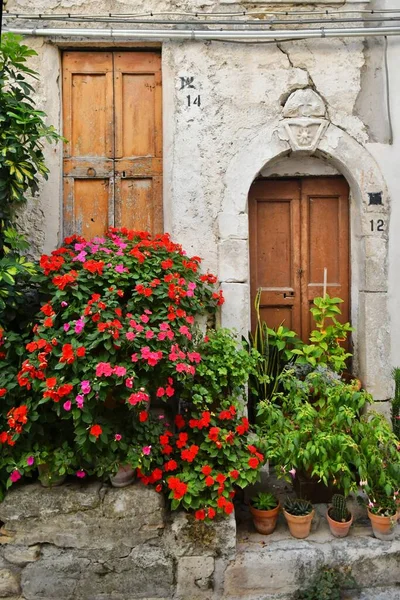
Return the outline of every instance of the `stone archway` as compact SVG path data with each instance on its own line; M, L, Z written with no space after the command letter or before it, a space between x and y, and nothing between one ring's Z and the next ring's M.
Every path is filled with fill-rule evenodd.
M263 168L278 157L295 153L296 157L315 155L327 159L348 181L351 192L352 323L356 331L354 337L354 359L356 372L377 401L391 398L392 383L390 357L389 315L387 304L388 296L388 239L390 204L386 184L374 159L368 151L346 132L331 123L321 115L323 102L312 90L299 90L290 96L283 110L281 121L266 123L248 146L241 149L232 160L225 177L225 194L218 220L219 228L219 272L226 298L221 317L223 326L234 327L242 334L247 335L250 323L250 305L247 198L251 184Z

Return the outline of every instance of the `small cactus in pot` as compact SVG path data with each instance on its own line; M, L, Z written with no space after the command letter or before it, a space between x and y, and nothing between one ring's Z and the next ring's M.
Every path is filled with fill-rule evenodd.
M351 525L353 521L353 516L347 507L346 498L340 494L335 494L332 498L332 505L327 512L327 520L332 534L336 537L343 537L347 536Z

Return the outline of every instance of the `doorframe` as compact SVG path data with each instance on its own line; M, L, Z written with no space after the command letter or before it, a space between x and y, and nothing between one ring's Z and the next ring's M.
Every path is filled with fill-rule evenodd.
M250 293L247 202L248 194L252 182L267 165L278 158L291 155L298 157L313 155L327 160L346 178L350 189L350 220L351 283L351 318L355 331L353 338L354 346L354 370L377 401L392 398L392 389L390 341L390 321L388 308L388 238L390 211L390 200L386 184L375 160L365 147L343 130L329 122L314 151L293 151L288 139L280 134L279 123L273 121L264 125L248 145L241 148L231 161L225 177L225 193L218 219L219 233L219 273L227 300L222 310L221 321L223 326L236 328L240 334L247 335L250 325ZM383 218L386 229L378 235L371 232L370 221ZM381 193L382 205L369 205L370 193Z

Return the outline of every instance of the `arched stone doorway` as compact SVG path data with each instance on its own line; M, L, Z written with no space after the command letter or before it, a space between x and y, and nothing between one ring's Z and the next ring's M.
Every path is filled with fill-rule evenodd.
M389 316L387 305L388 238L390 207L387 189L381 173L371 154L350 135L319 115L322 111L321 105L314 97L310 103L304 95L299 97L298 91L289 98L291 114L303 116L285 116L284 109L281 120L268 122L261 127L258 135L236 154L226 174L225 183L225 194L219 219L219 272L227 300L222 312L222 325L236 328L241 334L246 334L250 327L250 275L248 209L248 193L253 182L261 172L285 157L295 160L297 164L309 161L312 155L320 159L346 178L350 188L351 260L351 320L354 327L354 369L377 401L391 398L392 385L390 355ZM304 104L308 114L304 117Z

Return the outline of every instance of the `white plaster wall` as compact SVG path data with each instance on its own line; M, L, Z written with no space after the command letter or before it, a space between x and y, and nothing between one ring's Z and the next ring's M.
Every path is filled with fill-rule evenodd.
M400 89L400 73L397 68L400 56L400 39L389 39L389 56L394 145L370 144L369 125L358 113L359 97L368 96L371 105L384 106L384 88L362 79L368 67L363 39L342 38L271 44L241 44L210 42L166 42L162 47L164 143L164 200L165 228L189 251L204 257L205 267L219 274L228 297L222 316L222 323L246 332L249 324L249 289L247 207L243 201L253 178L261 172L262 176L300 174L334 174L340 171L352 182L362 196L352 203L353 238L352 243L353 260L360 268L354 269L352 287L353 319L363 330L358 333L364 347L357 349L357 359L380 400L390 396L389 365L400 364L400 278L397 273L400 259L400 245L397 232L400 226L399 183L396 175L399 152L400 112L397 101ZM281 118L282 105L293 90L307 87L314 88L326 102L328 119L334 125L322 146L320 156L332 156L323 160L307 157L279 158L279 154L289 154L289 145L274 133ZM61 151L59 147L47 150L50 178L42 187L40 197L32 202L25 216L25 228L32 238L32 252L51 251L61 236ZM38 89L39 106L47 112L49 122L61 127L60 56L59 39L49 43L33 37L27 41L40 53L34 65L42 75ZM177 4L174 0L61 0L37 0L35 11L94 13L172 10ZM389 279L386 270L386 232L381 240L366 235L368 219L377 216L365 210L368 185L380 180L379 170L383 173L389 188L385 201L393 199L390 238ZM222 10L228 2L230 11L241 7L227 0L185 0L178 5L180 11L197 9ZM332 158L341 144L341 130L354 142L355 156L348 141L345 146L345 166ZM374 155L373 176L357 162L362 146ZM31 0L8 0L8 11L32 11ZM352 2L352 7L392 7L392 0L376 0L371 3ZM180 89L180 77L193 76L195 89ZM272 163L264 164L271 158L267 149L273 145L278 150ZM386 294L388 286L391 323L386 318ZM382 130L386 125L386 114L369 117L382 122ZM260 150L243 157L243 149L256 147ZM373 50L378 65L381 49L379 44ZM193 101L199 94L202 105L194 105ZM68 39L62 39L63 48L68 46ZM190 92L192 104L188 106L187 96Z

